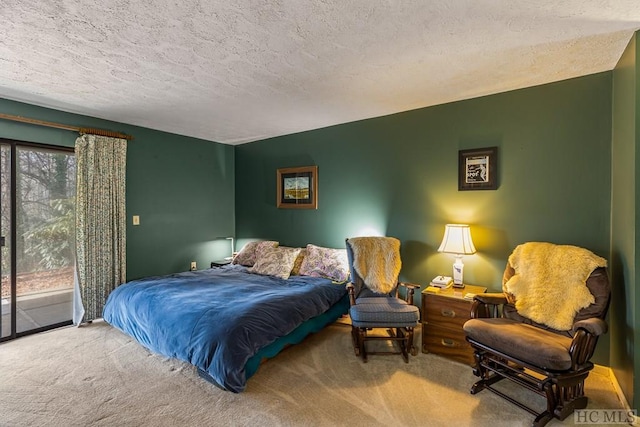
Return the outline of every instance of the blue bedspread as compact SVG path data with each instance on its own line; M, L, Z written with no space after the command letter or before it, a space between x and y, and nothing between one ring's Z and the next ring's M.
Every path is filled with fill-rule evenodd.
M291 332L303 322L326 311L345 295L345 287L322 278L291 276L288 280L248 273L245 267L231 265L225 267L136 280L119 286L109 296L102 315L105 321L133 337L151 351L191 363L208 374L222 387L233 392L242 392L246 385L245 365L248 359L265 346Z

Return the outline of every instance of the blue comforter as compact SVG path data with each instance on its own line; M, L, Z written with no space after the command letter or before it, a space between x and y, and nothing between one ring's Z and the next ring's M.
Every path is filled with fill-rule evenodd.
M246 386L245 365L248 359L265 346L291 332L303 322L326 311L345 295L345 287L322 278L291 276L288 280L248 273L245 267L231 265L225 267L136 280L119 286L109 296L103 312L104 320L133 337L151 351L191 363L206 373L222 387L233 392L242 392Z

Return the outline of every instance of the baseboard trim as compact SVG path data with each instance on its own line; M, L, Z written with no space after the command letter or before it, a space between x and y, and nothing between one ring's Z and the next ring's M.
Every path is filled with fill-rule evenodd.
M603 376L607 376L611 381L618 398L623 405L623 409L628 410L632 409L629 404L619 384L614 372L610 367L601 365L594 364L593 372ZM636 416L634 421L631 425L636 426L640 426L640 420L638 416Z

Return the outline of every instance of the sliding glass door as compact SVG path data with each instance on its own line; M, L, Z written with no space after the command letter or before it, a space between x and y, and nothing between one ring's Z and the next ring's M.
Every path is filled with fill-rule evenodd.
M11 178L13 169L11 163L11 147L5 143L0 146L0 230L1 234L0 241L0 315L0 340L11 336L13 328L12 313L15 312L15 307L11 307L14 300L11 280L12 276L11 255L12 251L11 226L11 214L12 210L11 199Z
M70 323L72 315L74 244L75 157L72 149L59 148L1 140L1 196L1 215L0 222L2 234L1 267L1 339L8 339Z

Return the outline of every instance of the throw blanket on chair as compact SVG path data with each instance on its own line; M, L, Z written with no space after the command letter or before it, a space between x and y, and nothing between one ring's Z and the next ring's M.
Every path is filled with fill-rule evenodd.
M353 267L369 289L377 293L388 294L395 288L401 267L400 250L400 240L390 237L356 237L348 240L353 252Z
M507 261L516 272L503 286L505 293L513 295L516 301L515 306L519 313L534 321L558 330L570 330L573 326L573 321L578 311L596 301L586 285L586 280L596 267L606 267L607 261L586 249L568 245L558 245L541 242L530 242L517 246Z

